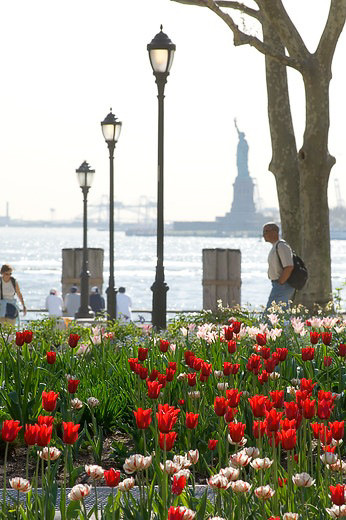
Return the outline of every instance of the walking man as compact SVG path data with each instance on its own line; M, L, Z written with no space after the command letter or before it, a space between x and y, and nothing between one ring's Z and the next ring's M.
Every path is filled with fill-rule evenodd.
M273 222L268 222L263 227L263 236L266 242L272 243L272 247L268 256L268 277L271 281L272 287L266 307L267 311L274 301L277 303L282 302L287 304L293 297L295 289L289 285L288 280L293 270L293 255L291 247L283 240L280 240L279 233L279 226Z

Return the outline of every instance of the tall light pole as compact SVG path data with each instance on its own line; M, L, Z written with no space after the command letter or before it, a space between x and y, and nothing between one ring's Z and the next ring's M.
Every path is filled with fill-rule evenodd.
M166 329L167 292L169 288L165 282L163 261L164 255L164 90L172 63L176 46L162 30L161 24L160 31L147 46L150 61L158 90L158 180L157 203L157 260L155 280L151 288L153 293L152 308L152 325L158 329Z
M76 171L78 180L83 194L83 251L82 270L80 278L81 292L81 298L80 307L75 317L78 318L91 318L95 316L89 305L89 283L90 273L88 269L88 258L87 235L87 196L92 183L95 171L91 169L88 163L85 160Z
M107 292L107 311L109 319L113 320L116 319L116 294L114 278L114 152L116 144L120 135L122 123L116 118L110 108L110 112L101 123L102 132L108 147L109 152L110 182L110 194L109 217L109 282Z

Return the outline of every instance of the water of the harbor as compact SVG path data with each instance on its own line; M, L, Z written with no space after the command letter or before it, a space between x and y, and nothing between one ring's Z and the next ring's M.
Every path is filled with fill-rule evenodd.
M241 249L241 303L256 308L266 304L271 285L267 277L267 260L270 244L264 242L262 238L236 238L182 237L166 236L164 254L165 276L169 289L167 296L167 308L171 310L198 310L202 308L202 249L207 248L222 248ZM31 309L43 309L50 288L55 287L61 292L62 248L82 248L82 229L51 227L47 228L23 227L0 227L1 263L10 263L14 269L13 274L19 282L27 307ZM115 232L115 276L116 286L125 286L132 299L134 309L152 309L152 293L150 289L155 277L156 253L156 237L127 236L122 232ZM333 290L342 286L343 309L346 309L346 288L344 284L346 280L346 240L332 240L331 245ZM107 231L90 228L88 234L88 247L104 248L105 254L103 291L107 286L108 281L109 245L109 235Z

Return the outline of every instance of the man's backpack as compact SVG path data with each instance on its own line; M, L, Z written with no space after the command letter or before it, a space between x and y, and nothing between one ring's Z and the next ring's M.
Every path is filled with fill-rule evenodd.
M287 281L287 283L297 290L301 290L306 283L308 276L308 272L303 260L292 250L294 267L290 276ZM276 250L281 267L283 268L279 253L277 248L280 241L276 244Z

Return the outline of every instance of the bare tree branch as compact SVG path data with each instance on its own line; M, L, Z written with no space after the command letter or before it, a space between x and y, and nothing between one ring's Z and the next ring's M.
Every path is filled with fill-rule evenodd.
M262 19L261 18L261 14L259 10L257 10L250 8L244 4L236 1L226 0L216 0L216 3L219 7L230 8L241 11L241 12L258 20Z
M328 17L318 46L316 52L316 56L322 61L327 64L331 63L335 51L336 45L345 23L346 15L346 0L331 0L331 3Z
M207 7L223 20L232 31L234 36L234 46L248 45L255 48L264 55L268 55L275 59L279 60L281 64L300 70L300 62L294 58L290 57L274 48L272 48L264 43L256 37L242 32L229 14L221 10L216 1L212 0L171 0L178 3L193 5L203 7Z
M256 0L256 3L260 6L261 10L268 20L273 28L279 35L283 45L287 48L289 54L294 60L304 62L310 54L304 42L295 26L289 16L283 5L282 0Z

